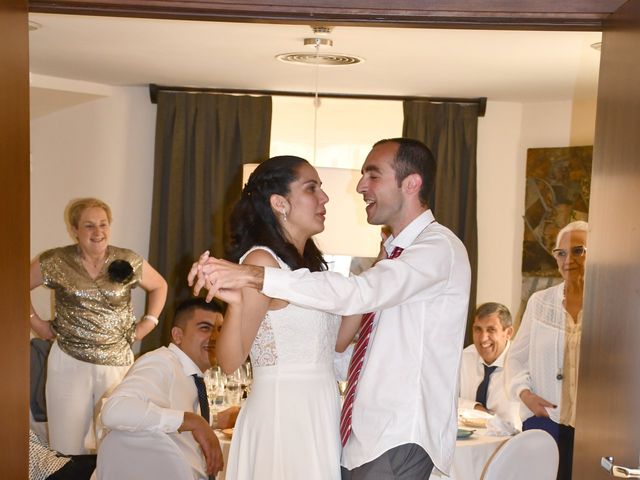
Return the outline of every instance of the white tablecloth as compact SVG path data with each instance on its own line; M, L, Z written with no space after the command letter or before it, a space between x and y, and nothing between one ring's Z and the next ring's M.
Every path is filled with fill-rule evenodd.
M223 455L224 465L223 470L216 475L216 480L225 480L227 464L229 453L231 441L228 437L224 436L221 432L217 431L216 430L216 434L219 440Z
M479 480L483 471L485 465L496 449L510 437L505 437L489 436L483 435L484 429L477 429L471 437L457 440L453 463L449 478L435 469L429 480L440 480L444 479L459 480Z

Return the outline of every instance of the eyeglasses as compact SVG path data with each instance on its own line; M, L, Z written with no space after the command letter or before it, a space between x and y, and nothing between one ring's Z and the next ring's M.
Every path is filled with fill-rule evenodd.
M574 257L581 257L585 256L587 250L586 246L580 245L569 248L569 252L564 249L552 249L552 255L558 260L562 260L566 259L569 254Z

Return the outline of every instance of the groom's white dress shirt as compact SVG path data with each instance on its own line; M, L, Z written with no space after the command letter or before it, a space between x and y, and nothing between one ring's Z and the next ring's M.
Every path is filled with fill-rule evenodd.
M185 411L199 413L199 404L197 391L192 375L202 373L195 363L181 350L172 343L167 347L161 347L140 357L133 365L124 379L116 388L106 401L101 412L101 422L107 429L134 432L164 432L179 448L192 469L194 479L207 479L205 461L198 444L194 439L191 432L178 433L178 429L182 423Z
M457 427L457 391L459 368L469 300L470 270L467 254L463 244L451 231L434 222L433 214L428 210L412 221L397 237L388 239L385 246L389 255L395 246L405 249L397 259L380 261L365 273L347 278L335 272L310 272L305 269L292 272L266 267L263 290L267 296L284 299L294 304L344 315L378 311L357 389L352 418L352 432L342 454L342 466L352 469L375 459L390 449L408 443L418 444L428 453L438 469L448 473L454 452Z

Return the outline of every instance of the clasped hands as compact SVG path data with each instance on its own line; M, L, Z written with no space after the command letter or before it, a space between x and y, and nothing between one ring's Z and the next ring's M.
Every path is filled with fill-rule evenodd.
M208 291L205 299L208 303L215 297L228 303L238 303L241 299L241 295L240 288L249 286L246 273L247 267L242 266L222 259L211 257L209 251L205 251L192 266L188 275L188 285L193 288L194 295L198 295L203 288Z

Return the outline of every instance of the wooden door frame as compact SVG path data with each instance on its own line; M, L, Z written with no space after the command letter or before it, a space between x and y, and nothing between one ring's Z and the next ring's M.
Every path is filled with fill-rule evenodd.
M465 0L395 0L391 2L383 0L281 0L276 3L271 0L254 0L250 2L219 0L194 0L188 1L160 0L29 0L29 7L31 12L161 18L189 20L207 20L245 22L286 23L408 27L426 27L494 29L589 30L601 30L604 20L627 0L585 0L566 2L554 0L485 0L478 2L469 2Z
M315 3L308 0L283 0L274 6L272 0L257 0L247 3L212 0L170 1L164 0L30 0L27 8L32 12L70 14L274 23L295 23L395 27L535 30L565 30L598 31L603 29L607 18L624 4L627 0L589 0L566 2L554 0L486 0L482 2L469 2L465 0L396 0L390 9L388 0L325 0ZM29 184L28 41L26 33L27 0L3 0L0 15L16 15L19 27L10 29L11 36L5 38L0 46L0 58L10 60L11 75L0 76L1 96L5 100L0 122L0 144L10 136L14 142L14 149L0 152L0 174L11 179L10 188L0 192L0 218L10 227L0 241L3 258L0 271L0 292L7 326L1 355L14 383L4 391L0 401L4 438L10 439L11 447L4 449L0 463L0 478L19 478L27 473L28 339ZM5 268L5 257L10 260Z
M0 478L13 479L26 478L27 466L28 439L29 319L28 295L29 235L29 86L27 0L3 0L0 4L0 30L2 34L0 45L0 55L2 70L0 77L0 172L0 224L4 225L0 239L0 304L2 308L2 346L0 350L0 363L2 367L2 394L0 398L0 423L2 430L3 446L0 450Z

